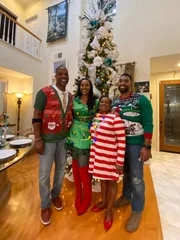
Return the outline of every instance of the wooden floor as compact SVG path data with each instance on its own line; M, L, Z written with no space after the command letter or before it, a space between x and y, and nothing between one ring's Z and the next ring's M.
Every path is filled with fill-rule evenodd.
M73 202L74 198L74 185L65 178L62 194L64 205L63 210L59 212L52 207L52 221L50 225L45 227L40 221L40 202L38 190L38 162L37 155L33 153L33 155L26 157L27 158L8 169L8 174L9 178L12 183L12 190L11 197L8 203L0 209L0 240L41 240L50 239L93 240L113 240L117 239L126 240L161 240L163 239L157 203L149 166L145 166L146 198L146 202L145 209L140 227L135 233L128 233L125 229L125 225L129 216L131 211L130 206L121 208L120 210L114 209L114 221L113 225L109 231L105 232L103 225L104 212L94 213L89 211L83 215L77 217ZM100 199L100 193L93 193L92 205ZM122 185L120 182L118 196L121 192Z

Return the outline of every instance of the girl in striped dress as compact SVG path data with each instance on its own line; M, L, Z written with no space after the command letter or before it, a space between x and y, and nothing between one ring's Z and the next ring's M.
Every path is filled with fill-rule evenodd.
M91 210L95 212L102 210L106 208L105 216L104 221L104 227L107 231L112 225L113 220L112 211L113 203L115 199L117 192L117 181L119 178L119 174L122 174L123 167L124 163L125 143L125 131L123 122L120 117L120 116L111 112L111 99L105 95L100 98L99 109L99 113L97 113L95 117L90 130L93 143L92 142L90 153L89 167L89 171L95 179L99 179L101 183L101 187L102 201L94 205Z

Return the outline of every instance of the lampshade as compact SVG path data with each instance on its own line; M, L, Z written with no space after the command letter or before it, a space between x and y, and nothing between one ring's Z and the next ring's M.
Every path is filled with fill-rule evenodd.
M16 92L12 93L14 95L18 98L22 98L25 94L26 96L26 93Z

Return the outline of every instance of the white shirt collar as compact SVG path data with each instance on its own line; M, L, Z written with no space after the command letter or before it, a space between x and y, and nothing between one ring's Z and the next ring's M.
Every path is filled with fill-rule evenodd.
M67 90L63 91L60 90L60 88L59 90L55 84L51 85L61 94L65 93L67 96Z

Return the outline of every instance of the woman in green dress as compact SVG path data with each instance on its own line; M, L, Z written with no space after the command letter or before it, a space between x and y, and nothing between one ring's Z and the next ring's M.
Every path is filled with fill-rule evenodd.
M77 210L77 214L80 215L86 212L90 204L91 200L92 191L91 182L91 176L88 171L89 159L90 147L91 143L91 139L89 130L94 116L97 110L99 101L93 93L93 87L91 82L88 78L83 78L79 83L78 90L73 102L73 123L70 130L69 135L67 139L67 148L71 151L73 160L72 165L74 179L76 191L75 206Z

